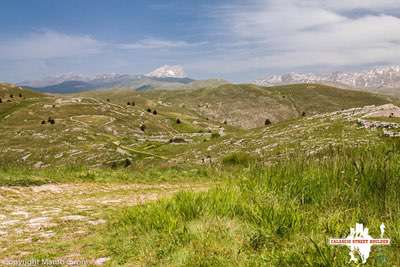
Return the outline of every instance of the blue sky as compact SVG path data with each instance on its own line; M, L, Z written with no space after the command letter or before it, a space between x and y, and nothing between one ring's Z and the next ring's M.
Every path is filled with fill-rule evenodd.
M323 72L341 70L357 70L377 65L400 64L400 5L397 0L348 0L344 1L330 0L264 0L243 1L169 0L158 1L146 0L58 0L2 0L0 21L0 80L14 82L68 73L90 75L113 72L133 74L146 73L164 64L182 65L191 78L223 78L234 81L250 81L268 74L295 71L306 71Z

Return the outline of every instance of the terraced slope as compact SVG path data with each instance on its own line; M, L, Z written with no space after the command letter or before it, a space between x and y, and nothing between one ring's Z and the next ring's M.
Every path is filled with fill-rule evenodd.
M307 118L315 113L332 111L352 107L386 103L392 99L372 94L336 89L331 87L312 85L303 85L268 88L259 87L252 85L224 85L217 88L207 88L195 90L171 91L137 92L130 90L110 90L58 96L45 95L8 85L2 85L3 98L7 101L0 104L0 162L2 166L13 165L40 168L53 166L80 165L95 167L139 167L152 165L174 166L178 164L202 164L212 162L220 162L221 158L228 153L241 149L253 152L267 145L274 146L275 138L265 135L264 131L269 131L271 135L290 133L292 128L303 124L312 125L301 116L304 111ZM291 142L304 140L304 133L300 129ZM338 123L333 132L341 135L340 129L348 126ZM264 124L266 119L272 120L272 127L265 128ZM331 131L316 130L315 135L326 134ZM235 145L249 138L251 144ZM262 159L269 157L271 153L261 154ZM285 150L290 149L286 140L283 145ZM284 148L278 146L273 153L277 153ZM245 128L253 128L250 132Z
M156 91L139 94L139 96L158 102L170 103L171 106L179 106L213 120L220 122L225 122L230 125L247 129L263 127L267 118L274 123L299 117L305 112L306 115L312 115L324 112L329 112L356 107L360 107L368 105L380 105L394 101L388 97L362 92L339 89L333 87L318 85L296 85L272 87L261 87L253 85L239 85L228 84L213 88L205 88L197 90L165 91ZM114 98L119 98L118 93L123 99L133 92L128 91L112 92ZM101 93L97 92L89 93L92 95L104 96L110 93L106 91Z

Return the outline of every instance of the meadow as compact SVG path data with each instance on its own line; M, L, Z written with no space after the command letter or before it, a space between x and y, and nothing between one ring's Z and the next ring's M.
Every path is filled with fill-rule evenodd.
M386 226L385 236L391 239L392 244L388 247L374 247L366 266L394 266L400 264L398 256L400 211L399 194L400 178L400 140L386 139L382 144L362 146L357 148L331 147L312 156L305 156L300 153L270 166L263 166L259 160L245 153L227 155L220 166L214 168L172 171L166 169L158 171L158 175L171 182L177 177L201 177L202 181L210 181L208 190L199 192L187 191L142 205L105 210L107 223L95 227L86 235L78 240L61 241L62 246L44 245L30 254L40 258L59 258L69 253L78 251L83 259L107 257L106 266L344 266L349 262L348 247L332 247L327 244L329 238L339 238L347 236L356 223L362 223L369 228L372 237L380 237L379 225L383 222Z
M100 247L112 258L111 265L168 266L343 266L349 262L348 247L332 247L327 244L329 238L347 236L351 227L358 223L362 223L369 228L372 236L379 237L379 225L383 222L387 226L386 233L393 243L390 247L373 247L367 266L392 266L400 264L398 256L400 211L399 195L400 177L400 141L388 140L385 144L354 149L341 148L329 149L311 158L298 155L289 161L282 161L270 167L262 167L254 160L246 158L242 155L235 160L227 160L224 171L226 182L205 193L183 192L168 200L163 200L143 206L128 208L109 214L112 218L100 235L91 237L102 240Z

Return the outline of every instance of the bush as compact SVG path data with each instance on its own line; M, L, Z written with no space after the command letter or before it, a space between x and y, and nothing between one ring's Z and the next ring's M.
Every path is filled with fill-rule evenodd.
M218 133L212 133L211 136L211 138L215 139L213 138L219 138L220 136L220 134Z
M249 166L251 163L255 162L255 159L248 154L243 152L237 152L226 155L222 160L222 163L225 165L236 166L234 165Z
M266 126L271 124L271 123L270 119L266 119L265 122L265 124Z

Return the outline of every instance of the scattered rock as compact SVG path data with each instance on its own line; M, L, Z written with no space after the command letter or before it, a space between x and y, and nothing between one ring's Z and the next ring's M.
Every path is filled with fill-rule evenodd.
M99 266L103 265L108 261L111 259L108 257L101 257L103 258L99 258L94 261L94 265Z
M67 221L84 221L88 219L84 216L78 215L68 215L70 216L65 216L61 218L62 220Z

